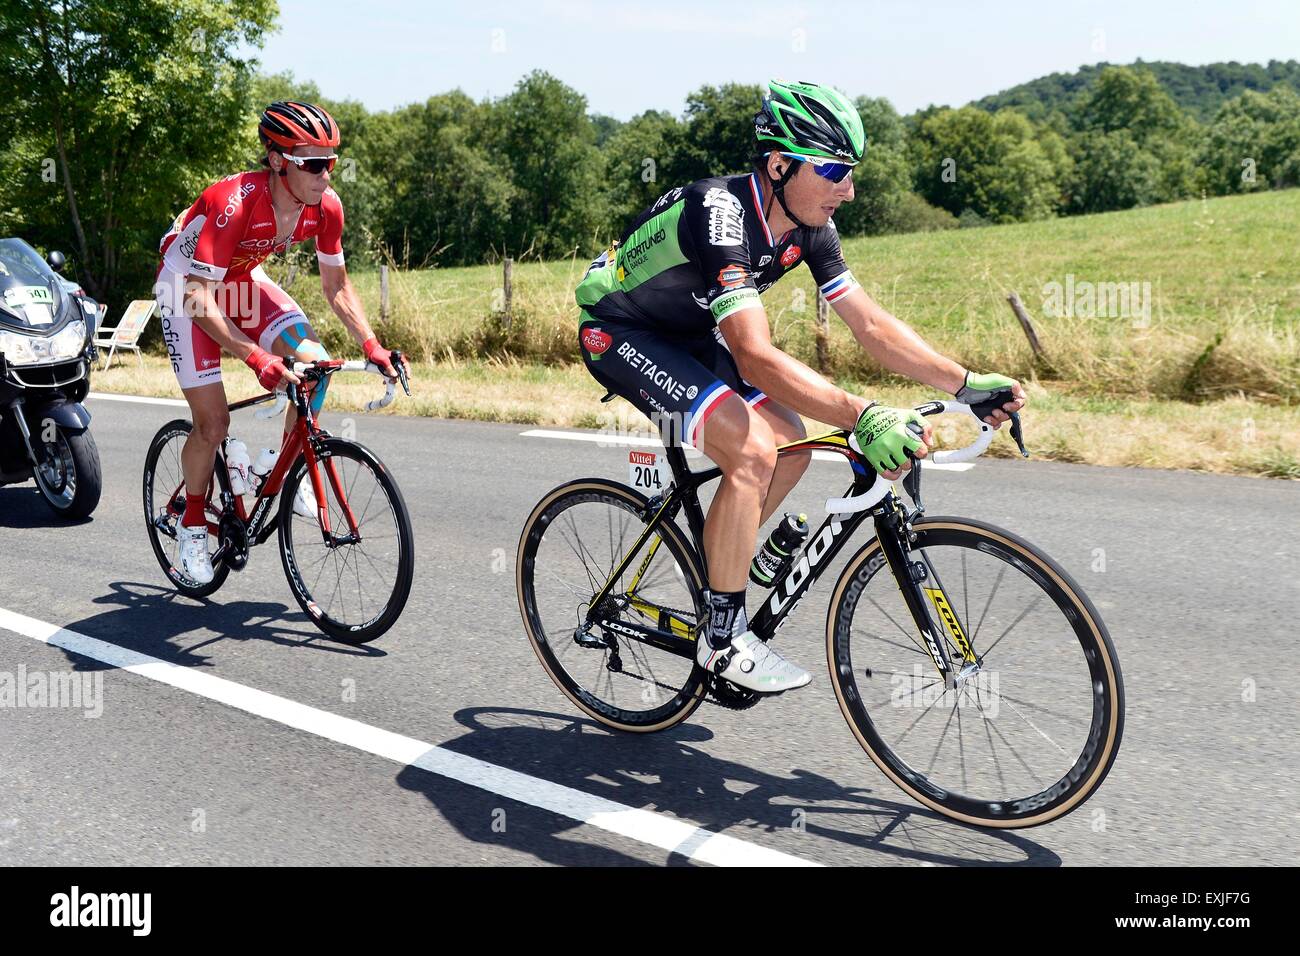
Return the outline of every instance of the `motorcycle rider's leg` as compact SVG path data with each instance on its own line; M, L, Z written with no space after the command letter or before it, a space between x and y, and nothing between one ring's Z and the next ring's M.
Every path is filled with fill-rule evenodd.
M230 419L224 385L219 382L183 390L190 409L193 427L181 452L181 462L188 494L204 495L211 480L217 451L228 432Z

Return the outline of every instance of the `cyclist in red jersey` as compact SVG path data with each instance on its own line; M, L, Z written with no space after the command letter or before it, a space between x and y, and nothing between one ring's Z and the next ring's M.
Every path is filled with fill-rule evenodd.
M162 258L155 286L169 358L190 408L194 425L181 454L187 489L187 508L178 530L183 574L203 585L214 575L208 553L204 496L218 449L228 432L229 416L219 361L223 350L244 360L268 391L297 380L285 360L311 361L329 358L301 308L259 268L264 259L314 237L324 296L369 359L395 378L390 352L378 343L346 271L341 243L344 215L338 195L328 186L340 139L337 124L324 108L297 102L275 102L262 113L258 134L264 147L263 170L235 174L212 185L174 223L160 245ZM284 427L287 434L294 426L297 411L290 405ZM313 406L318 410L326 392L322 386L314 395Z

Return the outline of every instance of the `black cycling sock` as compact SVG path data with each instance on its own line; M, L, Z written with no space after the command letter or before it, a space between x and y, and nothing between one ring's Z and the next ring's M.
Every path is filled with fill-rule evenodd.
M720 649L730 646L733 638L745 632L748 626L745 604L745 590L735 592L725 592L713 591L710 595L710 626L708 632L708 642L713 649Z

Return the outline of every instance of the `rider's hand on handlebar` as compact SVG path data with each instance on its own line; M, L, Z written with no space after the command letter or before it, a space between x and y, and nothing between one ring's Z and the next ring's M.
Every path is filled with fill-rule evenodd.
M284 359L259 347L255 347L243 361L256 373L260 385L268 391L274 391L284 383L299 385L301 381L285 363Z
M900 409L874 404L863 410L852 434L852 444L883 477L891 481L896 480L912 468L912 459L926 459L933 440L932 426L913 409Z
M975 405L990 398L998 391L1010 390L1014 400L1005 403L999 408L994 408L982 420L995 428L1000 428L1003 423L1010 420L1011 413L1019 411L1027 403L1027 397L1021 384L1011 378L996 374L980 374L967 371L963 386L955 395L956 400L969 405Z
M389 380L394 380L399 376L391 361L392 351L382 347L376 337L372 337L361 345L366 359L382 369ZM405 375L409 378L410 372L409 364L405 356L399 354L399 362Z

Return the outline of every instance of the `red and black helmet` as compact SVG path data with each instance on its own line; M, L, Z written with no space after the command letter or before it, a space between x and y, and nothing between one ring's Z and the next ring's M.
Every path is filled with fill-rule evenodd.
M269 149L288 151L299 146L337 147L340 141L339 128L328 112L319 106L292 101L278 101L268 106L261 116L258 129L260 140Z

